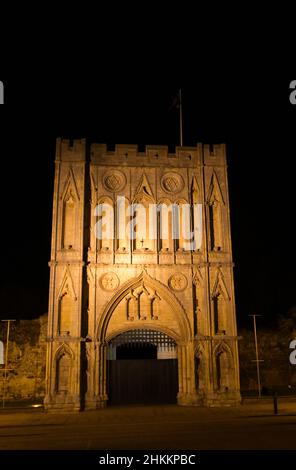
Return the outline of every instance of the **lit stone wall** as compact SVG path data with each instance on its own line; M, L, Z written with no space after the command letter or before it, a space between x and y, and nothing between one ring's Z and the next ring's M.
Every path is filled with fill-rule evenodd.
M210 406L236 404L240 402L238 351L233 276L226 153L225 144L208 145L199 143L194 147L177 147L172 154L166 146L147 146L143 152L135 145L116 145L112 151L103 144L89 143L84 139L71 141L57 138L56 151L50 276L46 390L45 405L47 409L81 410L104 407L108 404L107 369L108 343L117 335L131 329L157 330L175 340L178 365L178 394L176 398L179 405ZM201 206L201 245L189 248L184 233L180 233L176 240L160 238L160 226L156 224L156 240L146 234L136 240L128 240L124 233L117 236L120 227L116 209L113 218L108 216L108 224L101 222L108 212L105 206L117 208L118 196L125 198L126 204L134 206L141 204L147 219L135 227L137 232L154 224L149 212L149 205L175 206L177 226L193 227L196 215L194 208L197 203ZM127 227L134 215L126 215L124 223ZM187 203L190 209L188 218L184 207ZM98 205L103 208L101 213L96 212ZM96 227L103 239L97 238Z
M6 382L3 388L4 369L5 365L0 366L0 397L3 398L3 391L6 399L43 399L45 392L45 374L46 352L47 315L44 315L39 318L32 320L23 320L11 323L9 347L8 352L8 367ZM1 322L1 327L0 338L3 342L6 353L6 333L4 324Z

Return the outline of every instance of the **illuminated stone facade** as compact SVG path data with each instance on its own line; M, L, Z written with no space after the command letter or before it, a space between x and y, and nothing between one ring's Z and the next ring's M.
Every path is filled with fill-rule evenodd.
M110 341L123 332L135 329L146 329L164 333L175 341L178 364L178 387L177 402L181 405L223 405L239 403L240 398L238 352L235 308L225 145L187 147L177 148L175 154L169 154L166 146L147 146L145 152L139 152L136 145L117 145L114 151L108 151L104 144L88 144L83 140L70 141L57 139L51 253L46 390L45 405L47 409L61 409L78 410L104 407L108 402L107 354ZM100 203L108 203L115 208L118 196L124 196L129 203L156 204L202 204L202 243L200 248L189 251L184 249L184 240L161 239L157 223L157 239L130 240L125 236L97 239L94 229L98 221L96 206ZM117 214L115 210L114 234L117 234Z

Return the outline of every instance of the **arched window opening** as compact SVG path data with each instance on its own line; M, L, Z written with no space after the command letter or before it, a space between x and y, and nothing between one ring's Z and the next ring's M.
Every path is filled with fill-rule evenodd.
M75 235L75 199L70 189L64 200L63 207L63 220L62 243L62 247L65 249L72 249L74 245Z
M57 393L63 394L67 394L70 388L70 381L71 363L71 359L69 355L65 352L63 352L59 357L57 360L56 367L56 389Z

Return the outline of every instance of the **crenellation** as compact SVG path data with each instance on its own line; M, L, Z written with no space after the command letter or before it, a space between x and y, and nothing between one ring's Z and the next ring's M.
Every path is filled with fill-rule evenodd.
M169 153L168 146L160 145L148 145L145 147L145 151L139 151L138 145L116 144L114 151L108 149L106 144L91 143L91 162L98 165L103 164L111 165L113 164L127 166L139 165L139 160L143 166L162 166L166 164L169 166L174 165L178 167L183 166L188 167L192 167L201 165L201 144L197 144L197 147L176 147L175 153Z
M90 152L91 156L91 160L93 164L99 164L102 158L104 158L107 152L107 146L106 144L94 143L92 144L91 145L91 150Z
M116 144L114 154L120 157L129 158L131 157L132 158L137 156L138 154L138 145L118 144Z
M65 162L71 161L75 162L84 161L86 157L86 139L76 139L72 141L69 139L64 139L58 138L56 142L56 160L59 161L67 161Z
M156 159L156 160L160 159L162 160L168 158L168 146L161 146L147 145L146 148L146 153L147 157L153 160Z
M224 144L215 144L211 145L207 144L203 144L203 154L204 164L210 166L225 166L227 162L226 161L226 145Z

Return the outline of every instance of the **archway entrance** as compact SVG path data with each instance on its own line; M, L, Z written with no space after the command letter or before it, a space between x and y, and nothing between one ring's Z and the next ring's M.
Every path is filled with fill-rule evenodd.
M108 344L108 395L110 404L130 404L161 403L176 403L178 390L178 368L176 346L175 341L164 333L158 331L141 329L135 329L122 333L111 340Z

